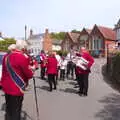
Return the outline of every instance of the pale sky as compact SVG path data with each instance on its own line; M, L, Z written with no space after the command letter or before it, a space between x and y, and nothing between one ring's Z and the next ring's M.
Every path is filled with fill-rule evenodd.
M27 26L27 36L29 33L30 28L32 28L34 33L40 33L44 32L45 28L48 28L50 32L69 31L73 30L74 29L80 30L84 27L88 28L92 28L95 24L113 28L114 26L117 22L120 17L120 0L0 0L0 30L5 36L16 37L24 37L24 29L25 23Z

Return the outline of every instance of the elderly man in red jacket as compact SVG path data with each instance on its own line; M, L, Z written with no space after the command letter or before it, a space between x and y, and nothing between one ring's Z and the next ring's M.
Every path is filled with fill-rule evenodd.
M21 42L21 44L20 45L18 41L18 43L16 43L16 50L13 51L13 50L4 56L2 66L2 75L1 80L2 90L3 90L5 94L6 106L6 113L5 120L21 120L20 116L21 112L22 103L25 89L26 85L27 84L29 79L32 78L33 74L33 72L30 68L29 65L28 60L25 56L22 50L25 46L25 44Z
M88 94L88 79L90 71L90 69L93 63L94 63L94 59L93 58L89 53L83 46L80 50L80 53L76 55L80 57L81 57L87 61L87 64L84 64L84 66L86 69L81 68L81 67L76 65L76 72L78 79L79 88L79 92L77 92L81 95L79 96L87 96Z

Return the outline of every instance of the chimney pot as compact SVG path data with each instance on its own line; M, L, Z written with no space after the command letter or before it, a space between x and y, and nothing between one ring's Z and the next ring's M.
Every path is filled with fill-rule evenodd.
M0 37L2 37L2 32L0 32Z
M48 29L46 27L45 32L46 33L48 33Z
M33 30L31 28L30 32L30 36L34 35L33 34Z

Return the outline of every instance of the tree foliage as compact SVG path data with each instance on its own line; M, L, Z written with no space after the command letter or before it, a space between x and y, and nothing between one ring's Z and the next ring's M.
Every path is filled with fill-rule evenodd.
M81 32L79 31L75 29L74 29L70 32Z
M54 39L59 40L63 40L65 37L65 32L61 32L57 33L51 33L51 38Z
M4 38L4 40L0 41L0 51L7 51L8 50L8 46L11 44L15 44L16 42L17 41L13 38Z

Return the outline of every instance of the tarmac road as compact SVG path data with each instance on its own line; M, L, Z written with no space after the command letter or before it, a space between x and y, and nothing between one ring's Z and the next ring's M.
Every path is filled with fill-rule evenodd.
M114 90L107 84L103 81L103 77L101 73L101 66L106 62L105 59L101 58L99 59L95 59L95 63L92 68L92 71L89 77L89 92L87 97L81 97L77 94L76 93L78 89L74 87L75 81L71 80L59 81L57 89L52 92L48 91L49 87L47 82L38 78L39 76L39 69L36 73L36 85L38 101L40 120L120 120L120 97L119 93ZM22 115L23 120L37 120L35 102L33 84L33 80L30 81L30 87L29 85L28 91L26 91L23 104ZM0 116L0 120L4 120L4 96L3 92L0 92L0 109L1 107Z

